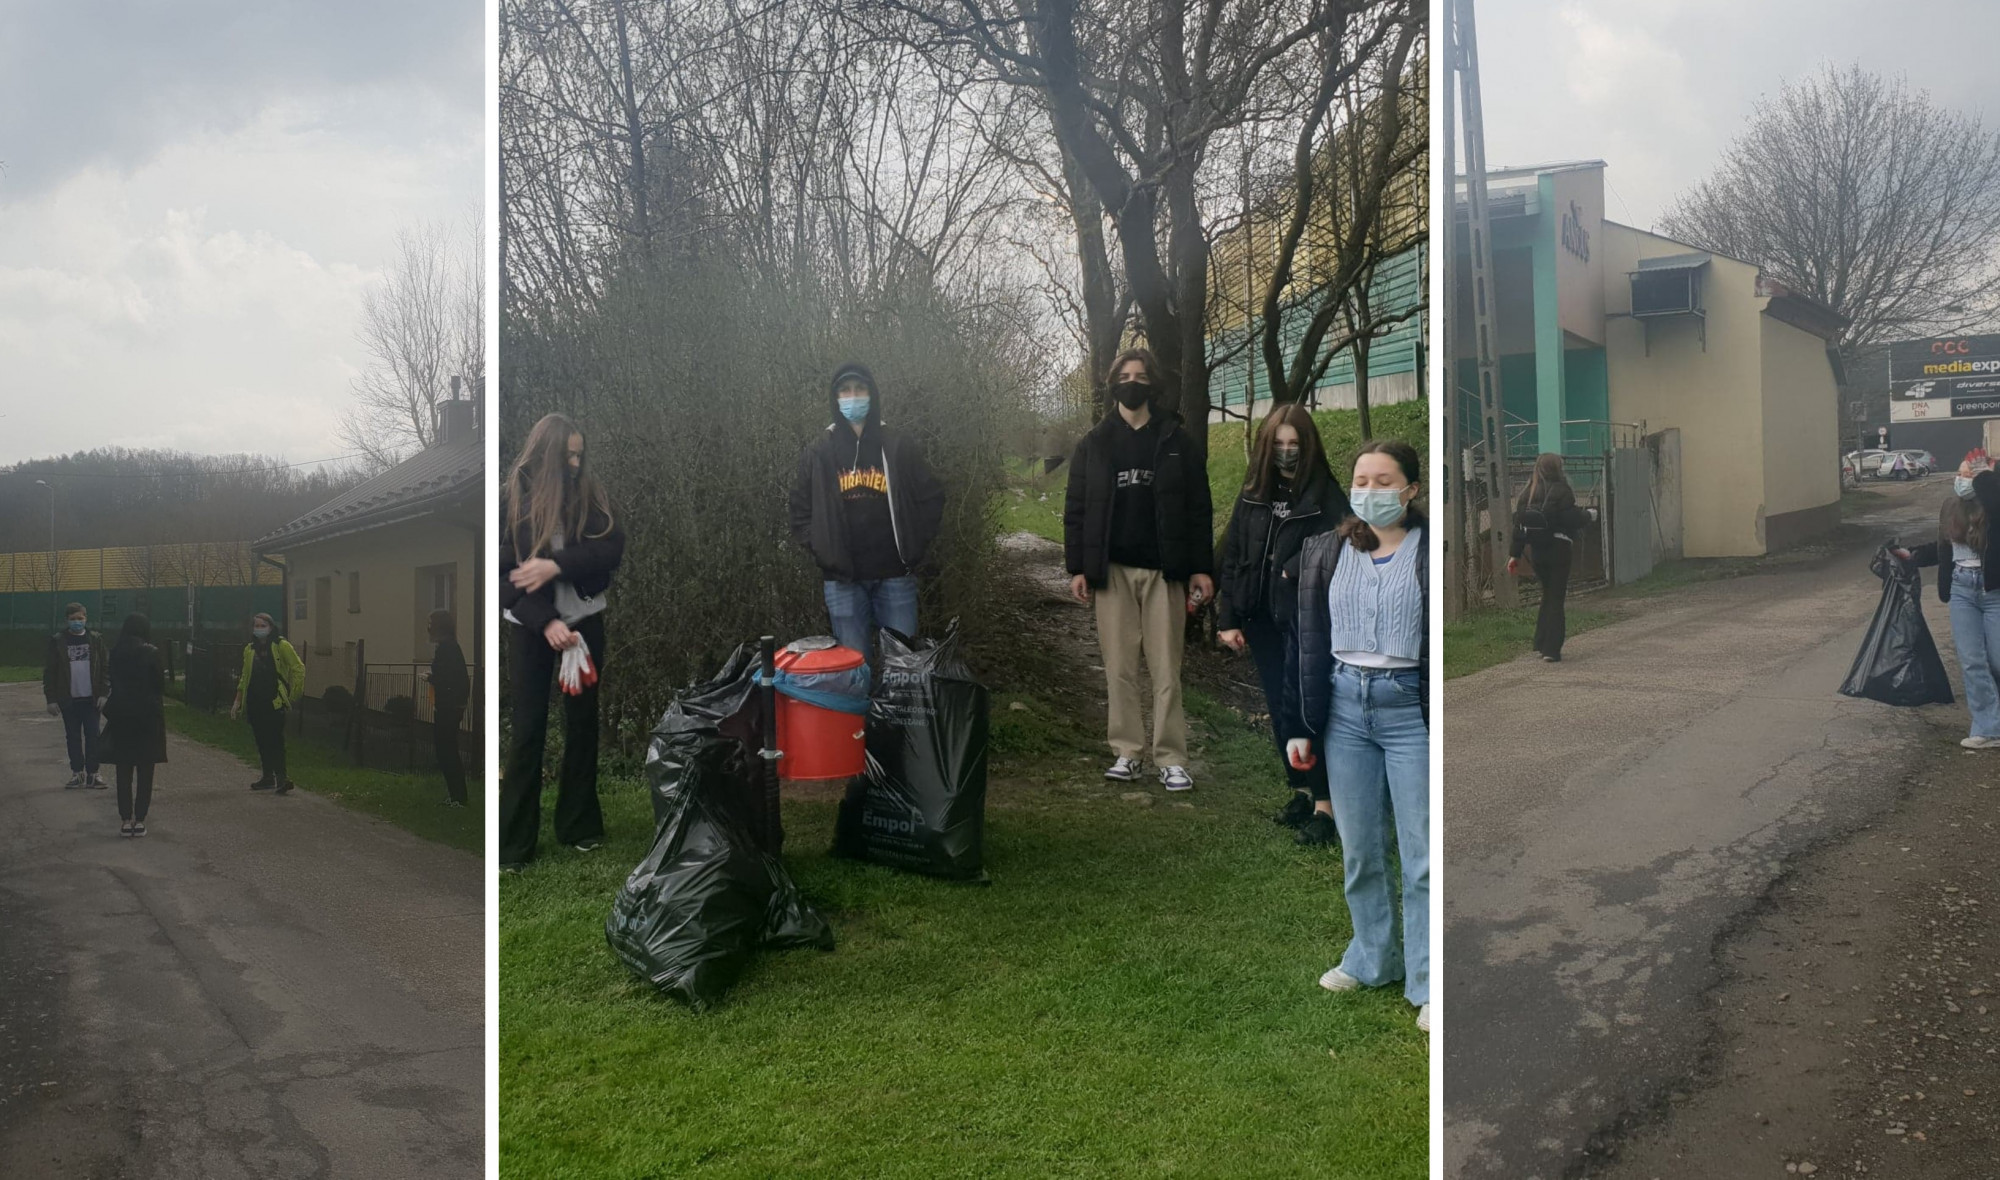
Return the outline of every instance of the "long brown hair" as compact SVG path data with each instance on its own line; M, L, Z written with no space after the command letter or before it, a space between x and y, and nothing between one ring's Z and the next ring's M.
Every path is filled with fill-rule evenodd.
M1982 507L1976 500L1967 501L1954 494L1946 496L1941 512L1940 525L1947 538L1955 542L1968 545L1976 553L1984 555L1987 537L1987 521Z
M1413 446L1400 440L1388 439L1365 442L1356 453L1356 459L1369 454L1385 454L1396 461L1411 486L1420 484L1420 457ZM1368 553L1379 547L1380 539L1371 526L1357 516L1351 514L1340 526L1339 532L1357 552ZM1421 526L1425 519L1414 498L1407 506L1401 523L1407 530Z
M569 436L583 434L569 417L553 412L540 419L531 430L510 473L506 527L516 535L524 522L529 526L529 544L516 554L519 561L549 554L558 531L570 540L609 534L613 523L608 497L590 473L587 449L573 483L566 476ZM604 516L604 528L597 534L586 534L586 526L593 511Z
M1331 475L1324 453L1322 440L1310 412L1294 401L1274 406L1259 427L1256 444L1243 489L1243 495L1256 500L1268 499L1278 474L1275 459L1276 435L1281 427L1291 425L1299 435L1299 461L1294 486L1295 490L1317 474Z
M1530 480L1519 501L1519 505L1524 507L1531 503L1532 499L1546 488L1555 485L1567 486L1562 455L1545 451L1537 456Z

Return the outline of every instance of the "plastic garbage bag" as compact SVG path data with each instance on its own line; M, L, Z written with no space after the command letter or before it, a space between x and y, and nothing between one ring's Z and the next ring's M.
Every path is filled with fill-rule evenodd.
M1883 593L1854 664L1840 688L1842 694L1899 706L1952 703L1954 698L1942 660L1922 614L1920 577L1915 566L1894 556L1893 543L1880 548L1869 568L1883 581Z
M699 1011L718 1003L758 949L833 948L831 927L804 899L783 863L760 849L747 822L760 795L756 745L726 733L746 709L755 727L754 663L740 648L720 677L677 698L655 731L647 756L647 774L658 820L652 846L618 893L605 925L606 940L630 971Z
M652 764L661 751L662 739L673 735L717 733L739 741L747 752L758 751L763 743L758 696L758 651L754 644L738 645L712 680L691 685L674 698L653 731L653 740L648 752L648 777L656 826L667 817L669 797L659 787L667 780L653 770ZM762 831L762 793L752 789L741 802L741 816L751 832ZM754 782L755 763L750 764Z
M772 683L780 694L826 710L862 716L870 710L870 670L864 662L851 668L836 671L806 672L777 668ZM830 649L839 645L830 637L817 637L794 642L786 648L786 652L810 652ZM757 683L763 683L760 674Z
M988 689L975 681L962 659L955 621L944 640L914 641L883 628L878 681L866 726L867 765L865 775L851 782L837 813L834 854L955 880L984 882L983 837L990 705Z

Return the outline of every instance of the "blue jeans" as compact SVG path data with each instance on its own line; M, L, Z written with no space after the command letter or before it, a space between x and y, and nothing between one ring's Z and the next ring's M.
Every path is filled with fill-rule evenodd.
M98 773L100 766L98 748L100 721L96 701L85 698L59 702L64 727L71 772Z
M1332 807L1343 850L1346 898L1354 933L1339 967L1368 987L1404 981L1404 996L1415 1006L1429 1003L1428 730L1422 711L1420 676L1415 669L1389 671L1356 667L1336 661L1323 749ZM1392 839L1401 864L1402 923L1400 932L1388 870Z
M874 630L886 626L914 640L918 625L918 584L915 576L906 576L876 581L846 582L827 580L824 584L824 594L834 638L843 646L862 653L872 665L875 661L873 650Z
M1953 637L1971 719L1971 736L2000 738L2000 673L1996 673L1995 661L2000 661L2000 592L1985 592L1980 569L1954 569L1949 609Z

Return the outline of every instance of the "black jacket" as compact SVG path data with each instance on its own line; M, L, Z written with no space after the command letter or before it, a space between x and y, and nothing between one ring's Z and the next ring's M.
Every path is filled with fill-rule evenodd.
M1588 521L1588 516L1577 505L1573 489L1567 482L1551 484L1534 491L1524 490L1515 507L1515 527L1510 546L1510 557L1520 558L1527 547L1550 544L1558 532L1573 539ZM1531 513L1539 513L1541 524L1535 527L1530 526Z
M43 681L45 698L48 703L61 703L73 699L70 692L70 678L67 648L73 637L65 631L52 636L47 646ZM83 638L87 639L91 650L91 677L93 698L104 697L108 684L105 645L97 632L87 630Z
M809 553L827 580L855 581L855 568L847 537L846 517L838 483L840 470L852 466L862 440L840 414L834 389L829 387L829 401L833 420L824 433L801 451L789 499L789 528L792 539ZM870 409L863 428L880 445L896 553L910 572L923 569L941 527L944 507L944 488L932 474L916 443L881 425L882 400L871 373L861 366L849 365L836 372L836 378L853 372L863 377L871 388Z
M1986 547L1981 555L1984 590L1991 592L2000 588L2000 473L1989 470L1976 473L1973 478L1973 493L1989 523ZM1941 601L1950 602L1953 561L1953 548L1949 532L1949 522L1955 494L1941 506L1937 539L1910 549L1916 566L1939 566L1938 593Z
M1266 610L1266 572L1280 570L1280 584L1271 596L1274 620L1288 627L1295 609L1298 555L1309 538L1335 529L1350 512L1349 500L1330 471L1310 472L1304 487L1294 492L1291 515L1275 523L1269 502L1241 493L1225 533L1218 574L1219 604L1218 630L1233 630Z
M110 693L103 708L106 724L102 737L105 762L115 766L155 764L167 761L167 743L163 703L165 679L161 656L156 646L134 639L122 639L112 649L108 658Z
M595 509L587 515L583 538L566 538L563 549L544 555L554 560L561 570L559 578L568 582L581 596L596 597L609 589L613 574L622 560L625 539L621 528ZM509 612L524 626L538 632L560 617L555 604L553 580L531 595L510 583L508 576L521 562L521 556L533 544L529 523L525 520L513 529L505 528L506 505L503 497L501 513L499 600L502 612Z
M1333 659L1328 591L1345 542L1339 533L1324 533L1306 542L1300 558L1299 595L1294 626L1287 643L1284 710L1293 733L1319 735L1328 713ZM1422 715L1428 725L1430 680L1429 561L1420 559L1416 568L1423 603L1422 640L1418 665ZM1411 534L1404 542L1428 545L1427 533L1415 532L1427 528L1427 520L1412 511Z
M429 680L434 692L434 707L436 712L461 711L467 707L470 698L471 684L462 649L455 638L447 638L437 643L430 667Z
M1204 456L1181 426L1180 418L1155 408L1153 413L1162 418L1153 485L1162 573L1168 582L1186 582L1195 574L1212 574L1214 565L1212 503ZM1102 588L1107 581L1115 485L1112 431L1130 429L1116 409L1080 440L1072 457L1064 510L1066 568L1071 575L1083 574L1093 588Z

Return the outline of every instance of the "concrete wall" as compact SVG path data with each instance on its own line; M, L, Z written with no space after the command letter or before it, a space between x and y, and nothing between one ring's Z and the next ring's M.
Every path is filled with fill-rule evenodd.
M1767 549L1781 548L1838 523L1840 395L1822 338L1766 316L1762 318L1762 359L1765 451L1764 474Z
M288 551L292 598L286 608L285 632L306 660L308 695L318 696L330 685L353 686L355 644L365 641L365 660L371 664L427 662L431 653L424 626L432 605L427 578L420 598L419 572L449 567L455 584L448 607L458 615L458 639L470 656L480 650L474 624L476 519L458 525L430 518L330 539ZM350 608L350 575L359 574L358 611ZM305 590L305 617L299 618L300 588Z
M1756 267L1718 256L1703 275L1703 299L1708 310L1706 350L1696 321L1653 322L1651 354L1647 354L1645 325L1631 318L1628 275L1643 258L1687 253L1687 245L1607 221L1603 234L1611 418L1625 422L1644 422L1650 432L1673 427L1681 432L1683 551L1687 557L1763 555L1765 424L1762 409L1763 300L1756 295Z

